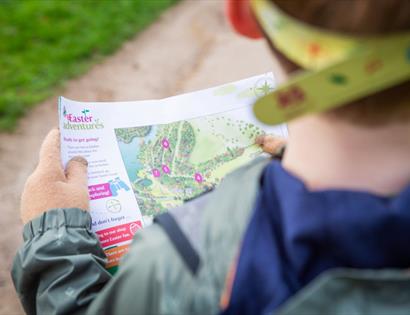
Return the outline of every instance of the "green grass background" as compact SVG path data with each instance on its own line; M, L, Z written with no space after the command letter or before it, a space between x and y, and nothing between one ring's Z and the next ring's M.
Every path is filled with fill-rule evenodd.
M0 131L11 130L15 127L17 119L26 112L28 108L52 95L56 87L60 86L66 80L84 72L94 63L117 49L123 41L137 33L157 18L160 13L178 0L0 0Z

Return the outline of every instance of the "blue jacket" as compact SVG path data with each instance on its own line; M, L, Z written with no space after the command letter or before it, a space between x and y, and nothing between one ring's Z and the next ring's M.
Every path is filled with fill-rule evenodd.
M396 196L388 197L377 196L363 191L327 190L312 192L297 178L283 169L279 162L272 162L264 171L259 194L256 201L255 210L245 233L239 258L229 306L223 315L234 314L264 314L275 310L289 298L323 272L329 269L338 268L376 269L387 268L408 268L410 264L410 185Z

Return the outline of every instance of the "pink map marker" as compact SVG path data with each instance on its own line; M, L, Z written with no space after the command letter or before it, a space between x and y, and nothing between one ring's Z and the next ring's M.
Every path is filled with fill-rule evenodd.
M203 182L203 178L201 174L199 173L195 173L195 177L194 175L195 180L199 183Z
M168 139L164 138L162 141L162 144L163 148L168 149L170 147L170 143L169 143Z
M170 170L168 166L166 165L162 165L162 169L164 173L169 174L170 172Z
M152 172L153 176L156 177L160 177L161 175L159 170L157 169L153 169Z

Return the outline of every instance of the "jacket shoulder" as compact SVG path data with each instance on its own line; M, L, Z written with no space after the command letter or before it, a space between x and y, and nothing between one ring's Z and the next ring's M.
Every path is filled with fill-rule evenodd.
M330 270L320 275L311 283L287 301L277 313L278 315L329 314L341 315L348 314L387 314L396 315L407 314L410 307L410 301L408 298L408 293L410 289L410 275L408 271L398 270L379 270L347 269L343 268Z
M150 314L181 313L182 305L176 305L169 297L170 292L176 296L181 289L189 289L192 285L192 276L188 273L184 272L183 262L173 247L166 235L160 227L154 224L135 234L133 242L130 246L129 251L123 258L116 274L113 278L100 293L89 309L87 314Z
M219 297L223 288L227 270L235 254L250 213L253 207L253 202L258 189L260 174L269 161L268 159L258 159L229 174L216 189L184 204L180 208L171 209L170 212L186 237L200 256L200 265L198 274L192 274L185 264L183 259L162 227L156 224L136 233L128 254L124 258L116 275L99 296L88 314L136 313L141 314L198 314L218 312ZM113 292L117 296L114 303L108 306L103 302L109 300Z
M258 159L229 174L212 194L202 210L202 220L199 230L198 246L202 263L198 275L195 280L195 293L192 298L193 314L203 314L204 308L210 313L218 313L220 298L224 288L227 274L230 266L238 253L243 234L253 211L255 200L259 189L260 177L265 167L271 161L267 159Z

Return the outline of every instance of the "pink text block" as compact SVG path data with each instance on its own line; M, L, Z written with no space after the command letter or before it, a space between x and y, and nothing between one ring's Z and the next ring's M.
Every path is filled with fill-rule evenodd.
M99 238L101 244L103 248L117 244L123 242L131 240L136 231L143 227L141 221L136 221L125 224L102 230L96 232Z
M89 194L90 200L105 198L112 196L112 191L111 193L110 185L107 183L102 184L92 185L88 187L89 189Z

